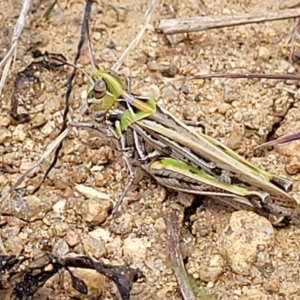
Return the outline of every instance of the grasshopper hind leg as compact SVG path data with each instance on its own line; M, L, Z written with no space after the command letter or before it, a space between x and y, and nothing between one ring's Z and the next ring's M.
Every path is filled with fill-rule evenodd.
M275 177L271 179L271 182L286 192L290 192L292 189L293 184L292 181L289 180L284 178L279 177Z

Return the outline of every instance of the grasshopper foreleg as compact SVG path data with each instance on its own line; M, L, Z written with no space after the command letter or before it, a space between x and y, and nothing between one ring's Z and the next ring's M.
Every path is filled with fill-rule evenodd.
M128 148L126 144L126 138L123 134L120 139L121 143L121 148L122 154L123 152L122 158L124 162L129 174L128 173L129 178L127 183L123 190L123 191L116 204L112 211L112 215L114 215L117 211L119 207L122 203L129 189L133 183L135 179L133 168L129 160L129 157L133 156L132 155L131 151L128 151Z
M109 131L105 128L102 127L98 124L90 122L83 122L71 121L67 124L70 126L75 127L81 127L94 129L106 135L109 135Z

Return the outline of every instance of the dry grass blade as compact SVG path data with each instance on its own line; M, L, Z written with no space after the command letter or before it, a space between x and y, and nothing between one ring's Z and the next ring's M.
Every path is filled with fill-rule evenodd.
M26 16L29 10L31 4L31 0L23 0L23 5L16 24L15 25L12 38L12 42L11 47L5 56L0 63L0 67L1 69L4 65L4 68L0 83L0 95L2 94L2 90L4 86L9 70L13 57L13 55L15 59L16 55L16 52L18 41L24 27L25 23Z
M181 255L179 238L178 229L178 219L176 211L173 210L168 214L166 222L167 223L168 239L168 246L172 265L179 287L184 300L194 300L198 299L205 300L212 300L212 298L206 294L204 290L203 290L195 283L193 278L187 272L184 265L182 255Z
M2 192L1 201L7 198L11 192L15 190L27 177L32 175L37 167L58 147L63 140L68 134L70 130L69 128L66 128L47 148L41 156L24 174L22 174L10 188ZM125 50L121 57L111 69L113 71L117 72L125 59L128 55L133 49L140 41L150 21L152 13L154 9L155 4L155 0L152 0L146 11L145 16L145 20L143 25L140 31L135 38L129 45ZM85 103L81 108L77 116L75 117L74 122L78 122L82 116L83 116L87 109L87 105Z
M211 16L195 17L187 19L162 19L159 23L157 29L165 34L172 34L192 32L225 27L234 26L238 25L271 21L295 18L300 16L300 7L295 9L291 9L276 11L268 11L260 13L250 14L252 13L247 13L236 15L225 15Z
M300 139L300 133L298 132L296 133L284 136L275 140L270 141L257 146L253 149L263 148L261 147L267 147L276 146L282 144L288 143L293 141L298 140Z
M144 23L141 29L135 38L129 45L125 50L121 56L116 63L112 66L111 70L115 72L117 72L128 55L132 50L132 49L138 45L142 38L150 22L151 18L155 5L156 0L152 0L145 13L144 22Z

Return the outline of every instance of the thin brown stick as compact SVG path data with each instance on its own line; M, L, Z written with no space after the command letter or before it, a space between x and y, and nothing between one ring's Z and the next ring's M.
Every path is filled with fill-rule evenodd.
M135 38L134 38L128 46L124 51L121 56L116 63L112 66L111 71L117 72L120 67L129 54L140 42L150 22L155 5L156 0L151 0L151 1L145 13L144 20L142 27Z
M237 15L230 15L208 16L195 17L187 19L161 19L157 27L157 30L162 32L165 34L174 34L181 33L194 32L224 27L263 22L295 18L300 16L300 8L293 9L289 9L277 11L268 11L260 13L245 13Z
M197 79L204 79L221 78L242 79L266 79L287 80L292 80L299 81L300 79L300 75L298 74L273 74L253 73L211 73L213 74L195 75L182 77L172 78L164 78L165 83L166 82L185 81L189 81Z

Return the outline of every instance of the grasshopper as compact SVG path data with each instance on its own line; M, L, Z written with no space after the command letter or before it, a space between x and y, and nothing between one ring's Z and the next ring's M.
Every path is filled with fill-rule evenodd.
M130 92L129 84L118 75L103 71L98 71L91 76L95 82L88 89L88 105L93 118L100 123L104 122L108 132L120 141L121 148L124 153L123 157L129 171L130 178L113 212L117 210L134 179L132 168L127 158L134 156L140 163L142 167L156 182L169 189L191 194L208 196L216 198L221 201L236 208L250 209L264 215L270 214L277 217L291 216L298 213L298 203L288 193L292 187L292 182L284 178L269 173L257 167L249 162L222 143L180 120L150 98L135 95ZM100 129L91 124L89 126Z

